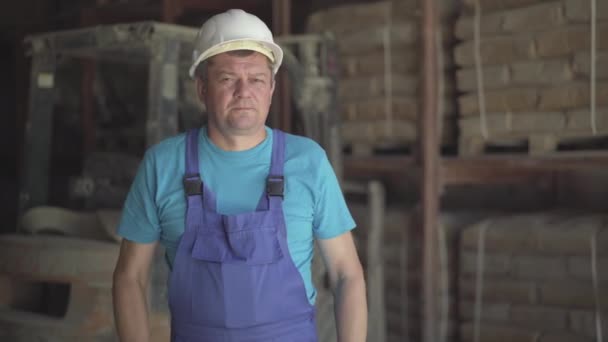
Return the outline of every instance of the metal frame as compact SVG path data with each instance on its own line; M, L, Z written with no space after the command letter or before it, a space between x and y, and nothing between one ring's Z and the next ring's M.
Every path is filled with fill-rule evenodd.
M181 26L151 22L134 23L100 26L28 36L25 40L27 54L32 57L31 82L29 101L29 114L26 126L24 172L20 194L20 211L47 203L53 107L56 94L54 82L57 64L65 57L91 58L97 60L113 60L128 63L149 63L148 111L146 121L146 145L150 146L165 137L176 134L178 130L178 82L180 63L180 51L186 51L197 34L197 30Z

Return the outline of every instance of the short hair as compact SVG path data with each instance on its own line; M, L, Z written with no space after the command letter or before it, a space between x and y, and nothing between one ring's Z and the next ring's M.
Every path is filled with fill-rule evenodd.
M213 56L201 62L196 68L194 73L197 78L200 78L203 83L206 83L208 80L208 67L212 60ZM232 56L243 57L247 57L255 53L257 51L242 49L240 50L234 50L226 52L228 54ZM272 63L269 58L265 56L271 73L272 79L274 82L275 76L273 72L273 67Z

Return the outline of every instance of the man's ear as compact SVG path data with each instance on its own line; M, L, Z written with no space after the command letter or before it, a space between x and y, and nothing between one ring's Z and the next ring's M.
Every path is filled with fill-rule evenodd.
M206 83L199 77L196 77L195 81L196 85L196 89L197 95L200 101L204 103L206 101L205 100L207 89Z

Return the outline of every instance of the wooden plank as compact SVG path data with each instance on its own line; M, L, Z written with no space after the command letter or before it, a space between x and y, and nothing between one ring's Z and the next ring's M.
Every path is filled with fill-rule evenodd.
M586 169L597 169L608 168L608 151L588 151L584 152L561 152L555 155L539 156L517 155L505 155L462 157L442 157L442 179L445 185L508 183L536 181L556 172ZM420 170L412 156L380 156L360 157L346 156L344 160L345 178L357 178L361 179L399 177L404 180L408 179L412 180L416 178Z

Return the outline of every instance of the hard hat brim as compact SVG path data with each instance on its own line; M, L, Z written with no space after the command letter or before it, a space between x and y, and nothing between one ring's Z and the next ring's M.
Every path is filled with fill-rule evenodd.
M191 66L189 70L189 75L191 78L195 78L195 71L199 64L205 60L216 55L226 52L238 50L249 50L258 52L266 56L271 60L273 67L273 74L276 74L282 62L283 56L283 52L280 46L273 42L258 40L248 38L246 39L237 39L225 41L210 48L200 54Z

